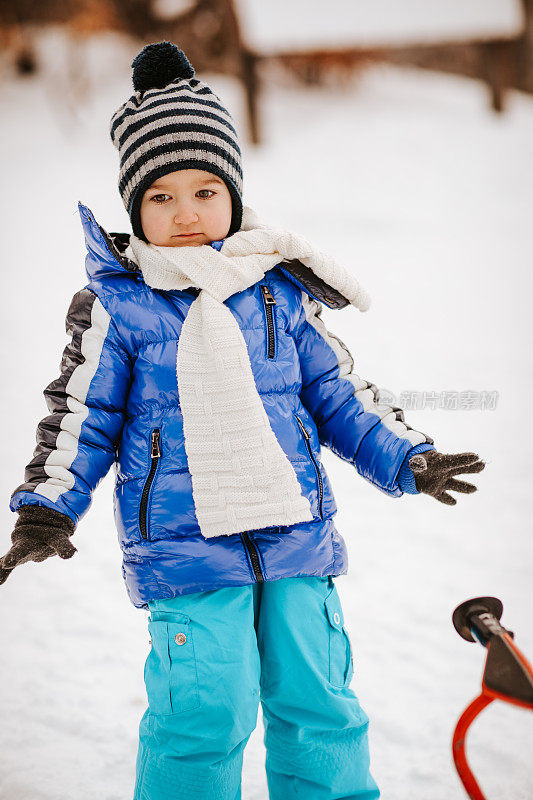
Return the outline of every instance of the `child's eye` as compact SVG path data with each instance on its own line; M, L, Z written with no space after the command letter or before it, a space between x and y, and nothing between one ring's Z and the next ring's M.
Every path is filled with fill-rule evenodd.
M154 196L152 196L151 200L157 202L155 203L160 203L164 202L165 198L169 197L169 195L162 193Z
M196 194L201 194L201 192L207 192L209 196L210 195L215 195L216 193L210 190L204 189L202 190L198 190L200 191ZM202 198L203 199L210 199L204 195Z

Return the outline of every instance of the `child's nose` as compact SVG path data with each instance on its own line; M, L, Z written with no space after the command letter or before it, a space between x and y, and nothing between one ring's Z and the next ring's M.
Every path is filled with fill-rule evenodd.
M182 202L178 204L175 214L174 221L178 224L189 224L198 220L198 215L192 204L186 202Z

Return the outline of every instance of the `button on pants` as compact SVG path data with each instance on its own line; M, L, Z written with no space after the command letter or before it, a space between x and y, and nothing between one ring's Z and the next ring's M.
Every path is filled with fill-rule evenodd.
M380 794L369 770L368 718L349 686L353 671L351 648L337 591L332 578L300 577L197 593L149 603L152 646L144 667L148 707L140 723L134 800L241 800L241 777L244 748L257 722L258 703L262 703L265 734L267 780L270 800L374 800Z

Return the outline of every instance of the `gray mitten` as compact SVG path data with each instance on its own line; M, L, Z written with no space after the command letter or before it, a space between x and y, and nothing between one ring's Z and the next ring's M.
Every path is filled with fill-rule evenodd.
M68 516L51 509L34 505L20 506L19 515L11 539L13 544L9 551L0 559L0 584L4 583L11 572L16 566L31 561L40 562L51 556L58 555L63 559L71 558L77 551L68 538L74 533L75 527L74 523Z
M412 456L408 463L415 477L415 484L418 491L431 495L441 502L450 505L455 505L457 501L445 490L452 490L464 493L471 493L477 490L476 486L465 481L457 480L452 476L463 473L476 473L482 471L486 463L480 460L478 455L474 453L448 454L442 454L434 450L429 450L422 453Z

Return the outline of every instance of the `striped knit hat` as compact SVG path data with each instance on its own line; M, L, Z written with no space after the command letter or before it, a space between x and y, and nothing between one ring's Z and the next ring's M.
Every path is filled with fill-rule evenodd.
M130 217L134 234L145 240L140 219L140 207L144 193L157 178L182 169L201 169L215 174L224 181L230 193L233 212L228 236L240 230L243 210L241 153L232 117L209 87L194 76L194 70L184 53L175 44L165 41L145 46L132 62L134 94L116 111L111 120L110 135L120 154L119 192Z

